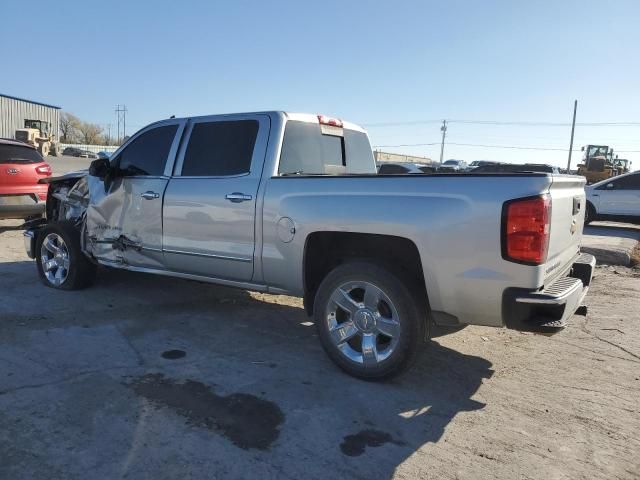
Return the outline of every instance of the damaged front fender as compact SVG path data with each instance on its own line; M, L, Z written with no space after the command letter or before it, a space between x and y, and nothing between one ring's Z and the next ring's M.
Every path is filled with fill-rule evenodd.
M49 186L46 217L48 222L73 221L81 235L81 245L84 253L101 263L120 266L129 264L157 268L162 267L162 202L156 198L149 200L143 195L146 191L163 192L166 187L167 178L132 178L117 176L109 179L107 188L104 180L85 171L79 171L48 179Z
M48 179L49 187L47 199L46 216L48 221L61 221L70 220L78 222L84 217L89 204L89 188L86 174L82 175L67 174L59 177Z

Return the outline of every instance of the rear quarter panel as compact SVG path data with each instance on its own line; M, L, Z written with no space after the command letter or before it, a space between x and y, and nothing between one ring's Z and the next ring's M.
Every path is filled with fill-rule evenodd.
M501 254L501 215L503 202L510 199L536 195L548 192L552 177L544 174L515 176L463 175L408 176L308 177L276 177L267 180L263 208L263 238L262 255L264 283L295 295L304 295L303 271L305 239L313 232L330 231L394 235L412 240L419 251L432 310L454 315L463 323L487 325L501 325L502 291L508 287L537 288L543 284L544 268L516 264L503 260ZM286 244L278 235L278 222L284 217L289 217L295 225L295 237Z

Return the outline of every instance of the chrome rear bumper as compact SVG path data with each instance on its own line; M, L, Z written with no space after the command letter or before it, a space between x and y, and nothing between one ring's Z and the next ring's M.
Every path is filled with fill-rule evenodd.
M595 257L589 254L582 253L571 267L568 276L562 277L556 280L551 284L538 291L528 291L520 289L508 289L503 296L503 310L505 314L504 323L509 328L527 331L551 331L560 329L566 326L568 320L580 306L589 289L596 263Z

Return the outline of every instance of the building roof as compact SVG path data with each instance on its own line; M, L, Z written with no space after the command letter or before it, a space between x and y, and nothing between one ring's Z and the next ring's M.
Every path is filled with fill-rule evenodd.
M26 99L0 93L0 97L10 98L11 99L26 102L43 106L56 109L61 109L61 107L36 101Z

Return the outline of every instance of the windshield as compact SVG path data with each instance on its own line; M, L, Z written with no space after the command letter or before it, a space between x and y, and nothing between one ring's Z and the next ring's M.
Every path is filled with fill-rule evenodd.
M606 146L597 146L591 145L588 150L587 155L590 158L596 156L606 156L608 152L608 147Z
M15 163L27 164L32 163L39 163L44 161L40 154L35 149L16 145L5 145L0 144L0 164Z
M448 160L444 162L444 165L456 165L460 162L456 160Z

